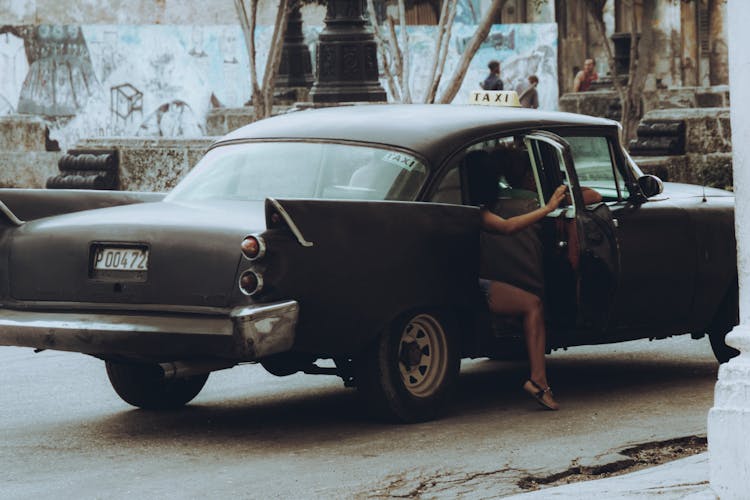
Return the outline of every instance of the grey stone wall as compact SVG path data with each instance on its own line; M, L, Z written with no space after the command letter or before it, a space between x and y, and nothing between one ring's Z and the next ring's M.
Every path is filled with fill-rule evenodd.
M48 177L57 173L57 162L62 153L58 151L47 151L54 148L53 144L48 143L48 132L46 123L40 118L28 115L13 115L0 117L0 187L39 188L44 187Z
M690 154L731 153L731 130L729 108L681 108L650 111L644 115L643 122L654 122L664 120L683 120L686 126L685 135L685 153Z
M729 88L726 84L712 87L680 87L678 88L644 92L644 105L645 111L657 109L688 108L717 108L729 106Z
M639 157L635 160L644 171L658 176L666 181L700 184L727 189L732 187L731 127L729 112L729 86L709 87L690 87L662 90L644 93L644 106L648 111L643 115L642 123L681 121L685 123L684 154L673 156L661 156ZM600 90L591 92L564 94L560 100L560 110L620 120L619 98L615 91Z
M732 161L732 153L711 153L709 154L698 154L652 157L634 157L633 159L645 173L656 175L664 181L671 182L678 182L703 185L729 190L733 190Z
M666 157L644 157L635 160L645 172L654 174L666 181L693 183L726 189L731 189L733 185L731 144L731 128L728 108L677 108L650 111L644 115L643 122L671 121L680 120L685 123L685 154Z
M62 153L58 152L32 151L14 151L0 153L0 187L21 188L44 188L47 178L58 173L57 163Z
M219 108L211 110L207 115L206 122L206 133L210 136L222 136L236 129L255 121L254 107L242 107L240 108ZM272 115L277 115L287 112L291 106L287 105L273 106Z
M729 87L725 85L710 87L682 87L671 89L663 89L652 91L642 92L644 112L680 108L724 108L729 106L730 100ZM621 117L621 111L618 93L614 90L597 90L593 91L563 94L559 100L559 109L564 111L614 119L619 121Z
M615 90L599 90L594 91L563 94L559 100L559 109L562 111L612 119L619 121L621 118L621 107L618 94Z
M209 137L194 139L179 139L175 138L165 139L114 137L104 137L80 141L76 148L87 149L117 149L119 154L119 189L129 191L147 191L158 192L169 191L198 162L215 138Z

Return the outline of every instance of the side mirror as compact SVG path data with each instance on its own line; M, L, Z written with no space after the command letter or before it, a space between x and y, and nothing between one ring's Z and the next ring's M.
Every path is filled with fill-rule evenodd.
M638 178L638 184L641 191L643 195L647 198L657 195L663 192L663 182L657 177L653 175L644 175Z

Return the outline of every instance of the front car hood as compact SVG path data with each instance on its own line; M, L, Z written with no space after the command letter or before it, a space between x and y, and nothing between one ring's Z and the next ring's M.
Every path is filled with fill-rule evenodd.
M164 304L190 306L227 307L236 285L235 276L241 256L239 244L245 235L265 228L263 202L212 201L186 204L170 202L148 203L99 209L46 218L30 222L17 229L11 237L8 258L10 298L20 301L44 301L98 303ZM128 273L103 278L92 273L92 245L133 245L148 249L148 271L139 279L132 279Z

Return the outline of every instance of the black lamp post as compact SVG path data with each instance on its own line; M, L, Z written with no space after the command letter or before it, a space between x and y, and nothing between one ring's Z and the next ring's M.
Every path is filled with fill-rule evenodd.
M288 16L286 33L284 39L278 76L276 82L277 94L284 97L288 96L293 100L302 100L306 97L300 95L310 89L314 81L312 73L311 56L302 31L303 23L299 5L296 1Z
M379 81L379 72L377 60L377 46L372 32L368 27L364 12L364 0L328 0L324 31L320 32L316 57L317 62L316 73L316 80L310 92L310 97L313 103L359 102L364 101L369 102L386 101L386 93Z

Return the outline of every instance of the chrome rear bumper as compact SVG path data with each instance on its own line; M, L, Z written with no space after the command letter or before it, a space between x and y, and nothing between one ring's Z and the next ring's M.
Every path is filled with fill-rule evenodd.
M215 316L174 314L78 313L0 309L0 345L79 352L102 356L119 356L157 360L183 359L217 357L241 361L250 361L289 350L293 346L299 309L297 301L284 301L236 308L227 316Z

